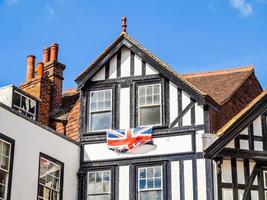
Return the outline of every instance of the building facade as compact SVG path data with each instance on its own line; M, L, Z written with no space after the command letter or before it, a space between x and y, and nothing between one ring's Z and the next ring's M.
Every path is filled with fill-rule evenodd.
M122 32L117 39L100 54L92 64L76 78L77 88L62 93L65 65L58 61L58 44L53 44L43 50L43 60L35 66L35 57L31 55L27 57L27 69L26 82L17 87L13 86L0 89L0 118L3 123L0 127L0 145L7 145L9 150L2 149L1 156L9 159L8 169L1 165L0 173L7 180L3 185L2 199L36 199L56 200L61 199L96 200L211 200L244 200L248 199L267 200L267 179L266 162L267 152L266 103L267 93L263 90L255 75L253 66L246 66L237 68L187 74L180 74L133 39L126 31L126 19L123 17ZM128 144L133 140L133 131L151 127L153 144L144 144L134 148ZM108 144L109 137L107 131L112 131L124 142L120 144L128 148L126 152L112 150ZM27 179L29 186L23 197L20 194L25 188L19 180ZM20 168L29 162L32 166L24 170ZM50 175L47 165L57 170ZM26 163L24 157L29 157Z

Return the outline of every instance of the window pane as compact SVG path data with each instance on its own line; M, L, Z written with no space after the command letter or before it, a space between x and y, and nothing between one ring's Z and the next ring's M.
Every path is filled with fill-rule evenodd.
M20 106L20 99L21 95L17 94L19 93L14 92L14 97L13 101L14 105L18 106L19 108Z
M2 156L1 157L1 168L5 170L8 170L9 166L9 158Z
M141 178L145 178L146 176L146 169L139 169L139 173L140 173L139 177Z
M155 167L154 170L154 177L161 177L161 167Z
M2 146L3 150L2 154L6 156L9 156L10 148L10 144L3 142L3 144L2 145L4 146Z
M152 168L147 168L147 176L148 178L152 178L153 176L153 168L151 167Z
M145 96L145 86L140 86L139 91L139 96Z
M95 173L89 173L89 183L94 183L95 181Z
M159 124L161 123L160 116L160 106L153 106L155 107L150 107L140 108L140 124L141 126L146 125L150 125Z
M0 198L3 199L5 198L5 186L1 185L0 186Z
M0 171L0 183L1 185L5 185L7 180L6 181L7 176L7 173L1 170Z
M147 96L146 99L146 105L151 105L153 103L152 98L154 96Z
M104 91L98 91L98 101L104 101Z
M93 130L103 130L111 128L111 112L106 112L104 113L95 113L91 114L91 125L90 129Z
M141 179L139 182L139 189L141 190L146 188L146 180L145 179Z
M108 101L106 100L111 100L111 92L112 91L109 90L105 91L105 100Z
M155 188L161 188L161 178L155 178Z
M154 85L154 94L159 94L160 92L160 85Z
M156 200L162 200L162 191L145 191L147 192L142 191L141 193L140 191L140 200L153 200L151 199Z
M147 91L146 90L146 95L152 95L152 90L153 86L151 85L145 86L147 87L146 89Z
M153 183L153 179L147 179L147 188L149 189L154 188Z

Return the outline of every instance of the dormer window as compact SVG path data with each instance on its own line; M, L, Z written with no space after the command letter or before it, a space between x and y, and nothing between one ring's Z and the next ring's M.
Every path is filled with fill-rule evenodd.
M112 116L112 101L111 94L112 96L112 91L113 90L109 89L108 90L104 90L94 91L90 92L90 98L89 117L89 130L92 131L97 131L106 130L111 128Z
M138 112L139 114L138 119L138 124L139 126L160 125L161 123L161 89L160 84L154 84L150 85L143 85L138 87Z

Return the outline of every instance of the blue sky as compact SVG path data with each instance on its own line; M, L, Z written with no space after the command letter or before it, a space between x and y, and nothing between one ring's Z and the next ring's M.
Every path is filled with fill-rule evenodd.
M25 81L26 67L26 56L30 54L36 55L37 61L41 61L42 52L43 48L56 41L60 46L59 58L61 63L66 64L64 88L72 88L76 87L74 79L121 33L121 17L125 15L128 20L128 33L153 53L173 67L178 73L212 70L223 68L243 66L251 64L255 66L256 74L263 87L267 89L267 0L145 0L55 0L0 0L0 86L13 83L17 85Z

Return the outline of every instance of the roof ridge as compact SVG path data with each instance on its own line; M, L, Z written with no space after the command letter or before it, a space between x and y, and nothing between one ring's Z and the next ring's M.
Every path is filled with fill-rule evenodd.
M194 72L190 73L180 74L183 78L195 77L208 76L219 75L231 73L241 72L248 71L252 71L254 70L254 66L252 65L246 65L248 66L244 66L229 68L220 69L216 70L213 70L201 72Z

